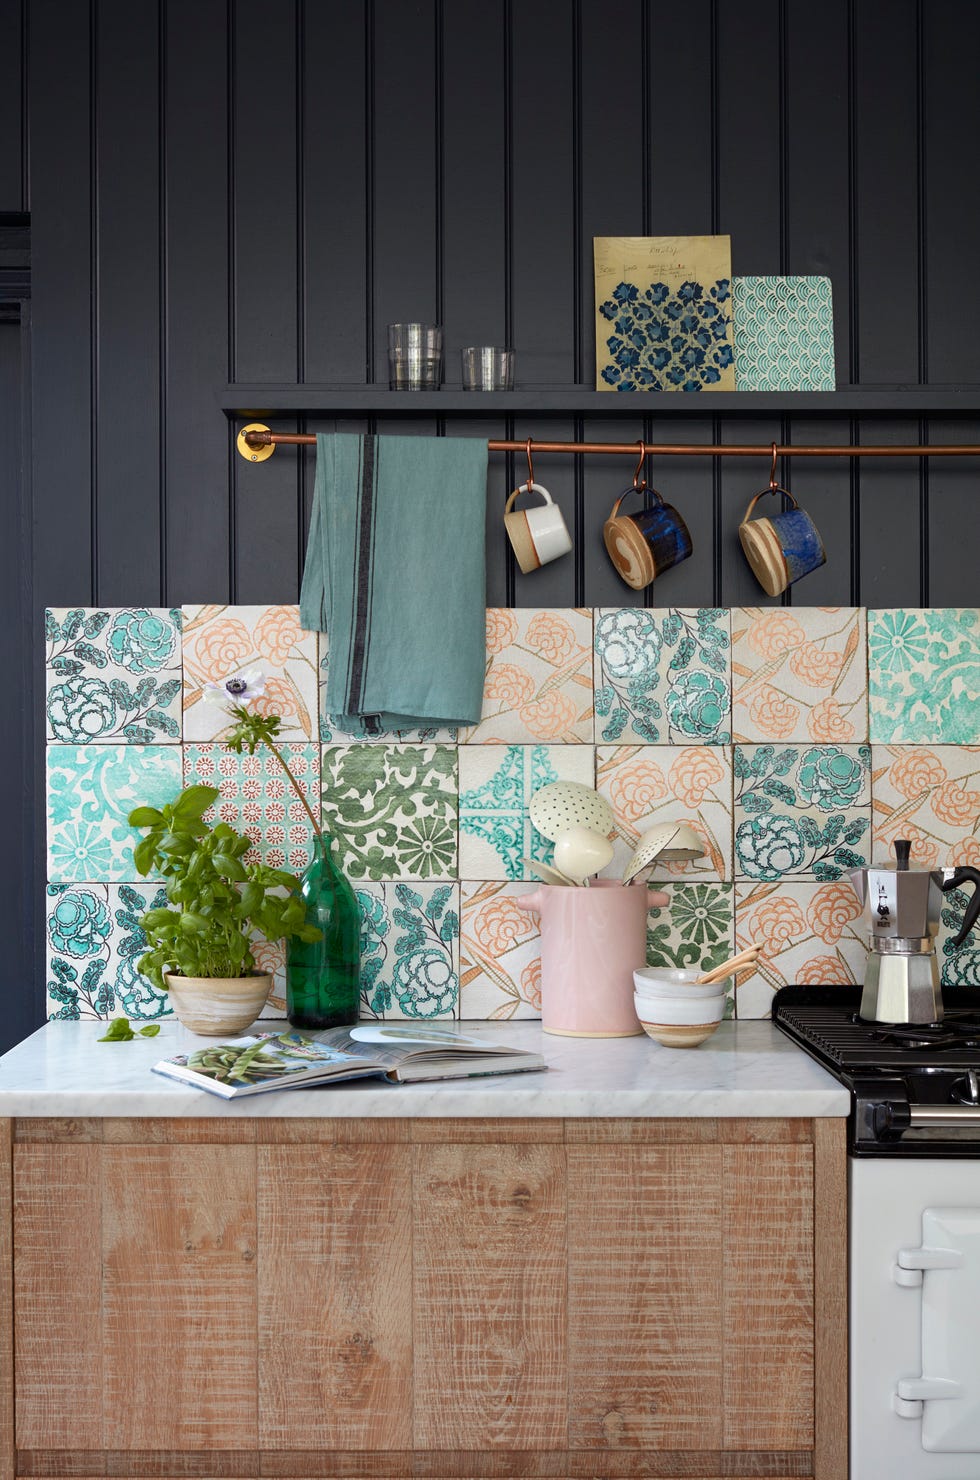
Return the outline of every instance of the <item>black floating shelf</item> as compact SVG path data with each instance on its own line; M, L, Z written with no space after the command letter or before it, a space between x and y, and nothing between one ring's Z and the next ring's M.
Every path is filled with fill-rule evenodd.
M737 416L761 419L786 416L858 417L868 415L898 417L980 415L980 386L881 386L845 387L832 392L774 392L632 393L600 392L580 386L523 388L507 392L465 392L449 385L437 391L391 391L385 386L264 385L235 384L218 393L218 406L230 417L245 419L426 416L433 417L493 418L541 416L596 418L691 417Z

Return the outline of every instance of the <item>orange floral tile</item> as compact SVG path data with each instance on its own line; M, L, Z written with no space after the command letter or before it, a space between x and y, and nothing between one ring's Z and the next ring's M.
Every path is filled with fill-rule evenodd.
M656 746L622 745L597 747L597 790L611 803L617 823L614 857L604 876L620 877L642 833L665 822L689 823L700 836L706 849L703 857L688 862L657 865L657 878L726 880L732 877L733 821L732 747L710 746Z
M848 879L819 883L735 883L736 951L757 942L762 949L756 965L736 974L736 1016L754 1018L769 1017L773 993L784 985L853 985L863 980L867 948L861 904Z
M184 682L183 715L185 741L222 739L230 724L221 709L202 702L206 684L219 682L251 666L261 666L266 678L265 693L250 706L261 714L277 713L283 721L281 736L288 741L318 741L317 700L317 634L301 629L297 606L225 606L203 605L183 607L182 628L187 635L183 645Z
M898 837L911 840L911 866L928 869L963 864L980 866L980 746L873 746L872 751L872 796L873 858L881 862L894 857L894 842Z
M592 609L526 609L490 608L487 612L486 667L483 713L480 723L458 732L461 743L591 743L593 738Z
M865 610L857 608L757 608L732 608L733 733L736 741L785 741L836 744L862 743L868 740L868 690Z
M540 927L537 917L518 908L514 897L535 891L536 883L466 882L461 885L462 906L460 960L460 1017L501 1021L519 1018L539 1019L541 1015Z

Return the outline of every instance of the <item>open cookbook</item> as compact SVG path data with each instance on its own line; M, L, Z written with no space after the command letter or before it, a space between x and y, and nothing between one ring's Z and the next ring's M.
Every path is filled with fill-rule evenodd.
M541 1054L501 1046L451 1026L422 1028L401 1024L376 1023L309 1034L294 1030L256 1034L214 1044L156 1063L153 1071L229 1099L280 1089L315 1087L337 1081L380 1075L395 1083L461 1078L546 1069Z

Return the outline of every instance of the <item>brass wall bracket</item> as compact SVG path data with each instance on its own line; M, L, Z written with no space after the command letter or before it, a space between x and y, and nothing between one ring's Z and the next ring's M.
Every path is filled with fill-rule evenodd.
M236 444L239 454L247 461L254 463L264 462L273 455L275 448L275 443L271 441L266 445L256 446L250 444L246 439L246 434L254 432L270 434L270 427L260 423L251 423L242 427L237 434Z

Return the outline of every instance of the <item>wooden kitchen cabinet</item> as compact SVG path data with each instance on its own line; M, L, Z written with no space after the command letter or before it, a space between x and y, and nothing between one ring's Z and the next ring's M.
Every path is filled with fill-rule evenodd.
M2 1333L7 1355L0 1421L0 1480L17 1476L338 1476L764 1476L846 1480L845 1172L842 1120L222 1120L4 1121Z

